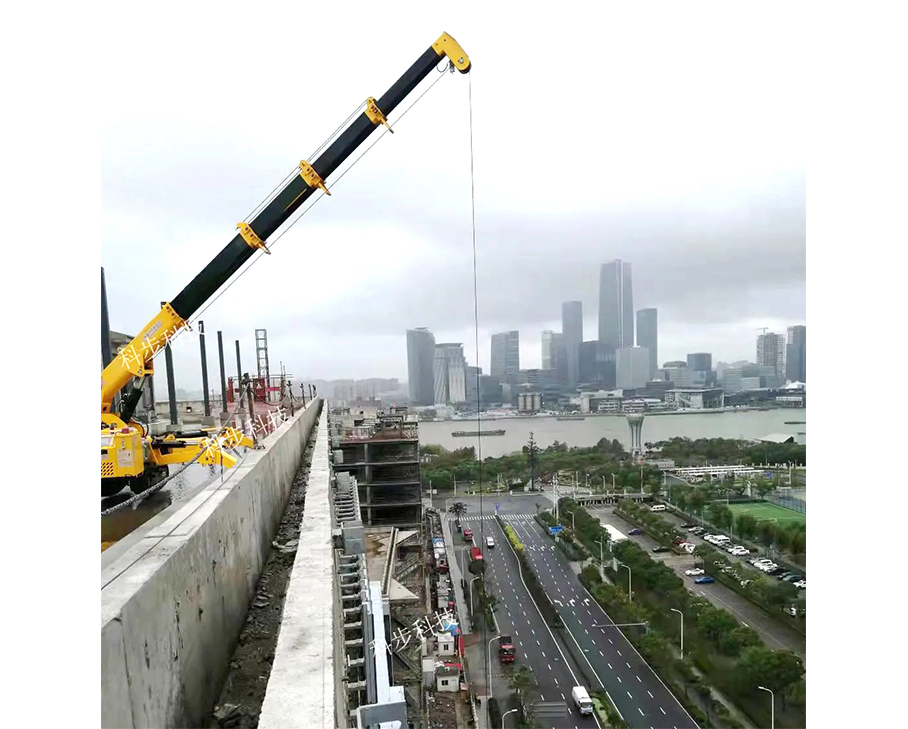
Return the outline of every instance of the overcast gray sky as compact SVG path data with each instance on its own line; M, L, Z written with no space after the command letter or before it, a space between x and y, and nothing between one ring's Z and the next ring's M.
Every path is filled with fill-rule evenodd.
M281 4L268 11L199 10L184 3L119 9L130 32L110 38L105 83L110 90L103 119L101 251L114 330L135 333L227 244L246 215L368 96L379 97L443 31L460 41L475 66L470 76L445 76L349 174L218 300L202 315L209 333L221 329L229 345L227 374L234 370L233 340L240 338L245 370L254 371L254 329L267 328L273 373L281 360L296 378L407 377L405 329L425 325L442 341L463 341L469 363L475 361L470 180L469 91L472 83L479 315L479 364L488 372L490 333L519 328L522 366L540 366L540 331L559 329L561 301L583 300L586 339L596 338L598 265L618 257L634 264L634 308L658 307L660 361L709 350L715 360L754 359L757 327L778 331L806 321L804 64L801 55L802 18L756 7L724 16L723 7L663 6L657 11L604 11L591 4L558 3L543 13L469 13L443 4L408 2L388 4ZM200 388L197 343L190 337L175 349L178 387ZM392 123L437 75L433 74L392 116ZM216 350L211 341L211 384L216 387Z

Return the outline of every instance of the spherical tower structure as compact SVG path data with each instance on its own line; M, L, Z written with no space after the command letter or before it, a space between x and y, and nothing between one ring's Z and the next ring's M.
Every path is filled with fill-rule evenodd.
M631 454L634 459L641 459L643 454L642 441L642 427L645 416L641 413L629 413L626 416L630 430L631 438Z

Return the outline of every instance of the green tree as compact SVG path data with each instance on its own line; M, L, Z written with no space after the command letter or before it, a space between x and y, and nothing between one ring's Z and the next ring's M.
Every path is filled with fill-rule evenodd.
M757 523L757 530L760 541L767 547L772 546L775 535L775 528L773 523L765 520Z
M518 701L526 714L529 706L529 693L535 683L533 676L528 666L522 665L517 668L511 676L509 680L509 686L517 695Z
M798 556L804 555L806 550L806 532L799 529L792 531L790 536L789 547L790 554Z
M727 505L719 503L712 503L708 509L708 514L709 520L719 528L724 529L730 526L733 522L733 514Z
M764 686L781 695L784 709L786 690L796 685L805 672L802 660L794 653L783 650L775 651L765 647L751 646L743 651L735 667L736 678L742 691L750 689L756 690L756 686Z
M694 489L689 495L687 501L692 511L702 516L702 511L708 500L702 489Z
M736 530L741 537L748 540L754 537L757 532L757 520L753 515L744 513L738 516L736 520Z

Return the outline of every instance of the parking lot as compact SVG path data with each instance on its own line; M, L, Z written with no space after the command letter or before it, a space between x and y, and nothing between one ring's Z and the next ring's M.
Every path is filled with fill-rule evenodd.
M744 625L754 629L770 648L782 648L790 650L806 661L806 640L804 636L767 615L764 610L721 583L695 584L695 578L684 574L695 566L695 557L691 555L677 555L672 552L653 553L653 548L661 545L646 533L630 537L650 554L652 558L661 561L674 570L685 583L690 591L705 598L718 607L726 609ZM607 523L626 534L636 526L614 513L611 507L591 507L587 510L604 524ZM749 555L742 560L720 550L730 562L738 563L737 572L752 578L763 574L745 561L755 555ZM662 516L678 527L684 522L671 513L664 512ZM693 536L689 540L698 545L706 542Z

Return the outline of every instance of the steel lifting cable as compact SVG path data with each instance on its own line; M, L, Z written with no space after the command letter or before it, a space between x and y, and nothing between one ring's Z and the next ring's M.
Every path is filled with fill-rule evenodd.
M265 255L261 253L251 259L246 266L236 277L217 293L213 299L205 305L205 307L188 321L187 325L197 320L253 266ZM272 250L278 241L325 196L325 191L320 191L313 201L273 240L268 242L268 249ZM385 126L380 134L371 145L359 155L347 169L332 182L326 185L328 190L332 189L389 131ZM443 69L442 73L400 115L391 126L397 125L416 104L444 77L443 71L448 69ZM157 357L161 350L153 356Z
M189 466L194 464L203 454L205 450L200 450L191 460L184 464L182 468L174 474L169 475L159 483L151 487L108 509L101 512L102 517L122 510L129 506L136 506L150 496L159 491L172 480L185 471ZM239 410L242 403L242 397L238 397L236 406L234 410L230 415L227 422L231 422L233 418ZM214 437L217 438L225 431L228 426L224 425ZM241 464L245 458L246 453L244 452L240 461L237 465Z
M468 94L470 145L471 209L473 281L474 319L475 353L477 368L479 359L478 298L478 287L476 241L475 206L475 186L473 140L472 95L472 72L468 79ZM483 496L481 444L482 440L481 419L480 415L481 395L479 391L479 378L477 374L477 456L478 466L480 543L485 549L484 524L485 526ZM486 608L484 603L482 609L481 631L487 654L491 651L487 634L488 626L485 617ZM490 678L487 667L491 656L487 655L487 661L483 661L483 671L485 675L486 687L490 685ZM487 595L484 580L482 580L484 601Z

